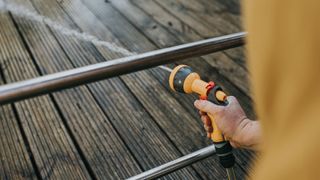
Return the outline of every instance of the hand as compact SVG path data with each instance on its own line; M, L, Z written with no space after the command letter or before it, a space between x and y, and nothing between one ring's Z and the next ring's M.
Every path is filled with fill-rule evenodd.
M241 148L256 149L260 143L260 139L261 134L260 129L260 125L258 121L249 120L235 97L230 96L227 98L228 104L227 106L222 106L216 105L208 101L204 100L196 100L194 104L196 108L200 110L201 118L204 124L205 129L209 136L213 131L210 118L205 114L208 113L215 117L215 121L218 127L222 132L224 134L225 138L229 140L231 145L236 148L243 147Z

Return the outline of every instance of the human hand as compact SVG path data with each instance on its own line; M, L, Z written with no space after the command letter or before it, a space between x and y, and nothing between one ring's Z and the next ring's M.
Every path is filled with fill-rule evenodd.
M229 140L231 145L236 148L242 147L243 148L253 149L257 149L257 147L260 143L261 137L260 139L261 134L260 129L260 125L258 121L249 120L235 97L231 96L227 97L228 105L226 106L221 106L217 105L205 100L196 100L194 104L196 108L200 110L201 118L204 124L204 127L208 134L209 139L211 137L211 133L215 130L212 128L211 121L207 113L211 114L215 119L215 121L218 127L222 132L225 138Z

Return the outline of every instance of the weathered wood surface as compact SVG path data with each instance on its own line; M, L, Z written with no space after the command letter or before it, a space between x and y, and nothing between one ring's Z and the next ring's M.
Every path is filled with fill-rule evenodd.
M11 105L7 105L0 108L0 141L1 145L0 152L0 179L22 179L27 178L34 179L38 178L32 166L30 158L28 155L28 151L24 142L22 132L21 133L18 120L15 116L13 107ZM5 83L1 78L1 84Z
M209 145L211 142L204 137L204 132L196 110L192 107L195 96L174 93L169 89L167 81L168 74L158 68L154 68L102 81L9 105L0 108L0 159L0 178L81 179L124 179ZM234 0L231 4L218 0L213 1L199 0L152 0L148 1L138 0L55 0L13 0L9 2L21 5L39 13L71 29L86 32L135 52L143 52L234 32L241 31L238 1ZM1 11L0 20L0 53L1 83L8 83L74 68L121 57L124 56L65 35L44 25ZM183 61L191 66L203 76L205 80L213 80L220 84L230 94L236 95L250 117L254 117L248 82L249 76L245 67L243 48L237 48L232 50ZM227 176L214 156L184 169L164 177L164 179L223 179ZM252 154L242 150L236 150L236 175L241 179L246 175Z
M84 179L89 177L88 173L65 128L56 108L48 95L13 104L21 123L29 145L35 161L37 170L43 178L67 178L74 179L82 178ZM1 60L4 78L8 83L38 76L39 75L33 62L18 32L18 30L7 12L1 15L1 22L4 28L1 28L2 38L0 42L2 47Z

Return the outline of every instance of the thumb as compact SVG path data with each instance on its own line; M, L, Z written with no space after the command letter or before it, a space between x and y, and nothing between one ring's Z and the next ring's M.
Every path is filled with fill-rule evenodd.
M238 103L237 99L233 96L228 96L227 98L228 104Z
M194 102L194 106L201 111L208 113L213 115L221 110L224 107L221 107L210 102L206 100L197 100Z

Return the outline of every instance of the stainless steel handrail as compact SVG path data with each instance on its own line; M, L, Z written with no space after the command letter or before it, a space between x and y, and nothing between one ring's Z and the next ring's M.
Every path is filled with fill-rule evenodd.
M121 75L165 64L174 62L182 59L204 55L231 48L243 45L244 43L245 32L238 33L222 36L209 39L162 49L141 54L105 62L78 68L57 73L47 75L32 79L14 83L6 85L0 86L0 105L1 105L37 96L48 93L57 91L96 81L103 79Z
M175 171L197 162L206 158L216 153L214 145L212 145L194 152L185 156L184 156L172 161L157 167L144 172L135 176L129 178L126 180L134 180L149 179L153 179L161 177Z

